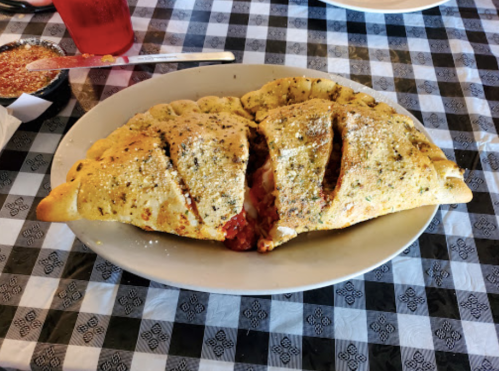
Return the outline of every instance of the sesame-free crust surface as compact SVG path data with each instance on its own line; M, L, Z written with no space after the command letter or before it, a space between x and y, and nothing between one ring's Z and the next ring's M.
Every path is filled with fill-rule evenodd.
M443 152L414 127L413 121L407 116L393 113L381 112L371 108L340 104L328 100L312 99L304 102L270 109L259 126L267 141L275 185L275 204L279 217L268 234L260 239L258 246L259 251L269 251L305 231L339 229L388 214L427 205L467 203L472 199L471 191L464 182L462 169L447 159ZM333 135L341 139L341 157L338 163L331 161L333 149ZM326 186L326 172L328 167L339 175L332 184Z
M287 244L285 248L277 249L271 254L234 254L220 244L179 238L172 235L146 232L126 224L81 220L70 222L69 226L82 241L105 258L134 273L165 283L177 286L213 292L234 293L280 293L314 288L334 283L373 268L389 259L415 239L431 220L436 208L431 206L387 216L338 232L320 232L302 235ZM146 81L124 90L103 102L81 119L64 138L55 156L51 178L53 186L65 181L66 174L73 163L78 159L84 158L90 143L107 136L117 127L117 121L125 122L137 112L144 112L156 104L184 99L196 101L202 96L218 95L225 96L242 96L249 91L257 90L268 81L288 76L307 76L319 78L329 78L327 74L315 71L278 66L227 65L200 68L177 72ZM357 91L364 87L335 76L336 81ZM379 101L384 98L375 92L366 90ZM400 106L394 105L397 111L407 114ZM164 88L168 86L179 86L175 91ZM189 85L198 87L195 92ZM121 107L119 111L115 109L117 105ZM425 130L416 122L418 128ZM370 249L360 248L367 245Z
M68 173L66 182L52 190L49 196L42 200L37 209L38 218L47 221L69 221L83 218L91 220L116 221L131 224L149 231L160 231L199 239L224 240L223 224L241 211L244 200L245 171L248 160L247 124L243 118L222 112L214 114L189 113L166 120L150 119L149 111L131 119L128 124L112 133L107 139L104 146L102 141L97 152L95 145L87 152L92 154L89 158L76 162ZM137 122L141 123L141 130L129 124Z
M470 202L472 193L464 182L462 170L415 128L410 118L396 113L389 105L377 102L372 96L341 85L329 79L295 77L275 80L241 97L202 97L198 101L182 100L156 105L144 113L139 113L107 137L96 142L87 152L87 159L76 163L68 173L67 182L54 190L37 207L37 217L44 221L68 221L81 218L129 223L147 230L161 231L198 239L225 240L224 226L243 210L245 190L252 174L246 172L249 156L248 137L252 129L265 137L268 154L265 192L273 197L271 203L259 207L260 216L254 216L260 235L257 244L258 251L267 252L307 231L339 229L387 214L427 205ZM268 209L275 207L277 217L275 221L264 220ZM333 139L335 132L340 153L334 153Z

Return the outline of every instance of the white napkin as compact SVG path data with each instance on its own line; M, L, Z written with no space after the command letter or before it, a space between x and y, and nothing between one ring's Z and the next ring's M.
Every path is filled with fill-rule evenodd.
M22 121L10 115L8 110L4 107L0 105L0 152L5 145L10 139L21 123Z
M19 119L23 122L28 122L33 120L40 116L52 103L52 102L36 97L32 95L23 93L18 99L7 107L13 111L13 116Z
M27 94L22 94L19 98L6 108L0 105L0 152L21 124L21 122L28 122L40 116L52 103L43 99Z

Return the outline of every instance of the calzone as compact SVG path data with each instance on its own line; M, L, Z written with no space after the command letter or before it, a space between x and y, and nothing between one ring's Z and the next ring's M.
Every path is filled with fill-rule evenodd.
M396 113L388 104L376 102L370 95L355 92L330 80L297 77L277 80L241 97L204 97L197 101L183 100L157 105L133 117L127 123L93 145L87 152L87 157L73 165L64 184L57 187L37 206L37 217L44 221L67 221L81 219L116 221L131 224L146 230L160 231L193 238L223 241L232 250L248 250L256 247L260 252L267 252L306 231L339 229L387 214L426 205L463 203L472 200L472 193L463 180L463 171L415 127L410 118Z

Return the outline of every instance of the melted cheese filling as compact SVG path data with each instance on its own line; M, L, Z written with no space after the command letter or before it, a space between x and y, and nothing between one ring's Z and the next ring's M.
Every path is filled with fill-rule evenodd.
M272 169L271 162L269 158L265 163L262 168L263 171L262 176L262 183L264 190L268 193L270 193L274 191L274 183Z
M269 234L270 238L274 240L279 240L285 237L294 236L298 235L297 234L296 230L293 229L288 227L283 226L279 226L276 228L272 228L272 229Z
M245 189L244 202L243 207L247 214L252 218L256 220L258 216L258 212L253 203L250 196L250 188L246 185Z

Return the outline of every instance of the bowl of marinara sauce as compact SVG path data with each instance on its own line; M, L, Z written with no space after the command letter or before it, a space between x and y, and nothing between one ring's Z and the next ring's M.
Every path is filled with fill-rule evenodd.
M71 94L68 78L68 70L41 71L27 71L26 65L38 59L65 56L66 54L60 46L50 41L36 38L23 39L0 46L0 105L7 106L13 102L23 93L30 94L52 102L53 103L46 112L50 115L54 115L60 111L67 103ZM47 114L42 115L47 118Z

